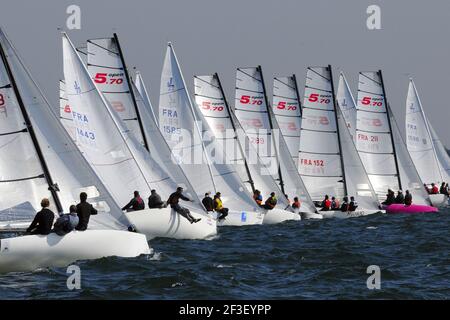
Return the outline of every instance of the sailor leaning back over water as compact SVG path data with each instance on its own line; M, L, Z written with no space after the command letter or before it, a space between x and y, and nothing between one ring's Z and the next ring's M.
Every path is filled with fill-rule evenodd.
M186 201L195 202L182 194L183 190L183 188L182 187L178 187L176 191L170 195L168 200L167 201L167 202L171 207L173 209L179 214L186 218L191 224L194 223L198 222L202 219L201 218L195 219L190 213L189 209L181 207L179 204L179 199Z

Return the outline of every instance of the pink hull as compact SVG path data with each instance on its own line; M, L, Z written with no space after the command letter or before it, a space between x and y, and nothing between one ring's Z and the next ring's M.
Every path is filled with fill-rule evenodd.
M386 207L386 212L389 214L397 214L404 213L408 214L421 213L425 213L438 212L438 209L434 207L425 205L419 205L413 204L409 206L408 206L401 204L392 204Z

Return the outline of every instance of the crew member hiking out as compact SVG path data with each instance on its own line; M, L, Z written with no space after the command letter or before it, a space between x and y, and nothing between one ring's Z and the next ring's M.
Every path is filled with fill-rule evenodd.
M208 193L205 193L205 197L202 199L202 203L208 213L210 213L214 211L214 202L212 198L210 196L210 192L206 192Z
M122 209L122 210L133 211L143 210L145 209L145 205L143 200L140 196L139 192L138 191L134 191L134 196L127 205L125 205Z
M167 201L171 208L175 210L176 212L187 219L191 224L197 222L201 220L201 218L196 219L191 215L189 210L186 208L180 206L179 203L179 199L181 199L185 201L189 201L193 202L194 201L190 199L182 194L183 190L183 188L182 187L178 187L176 191L170 195Z
M151 192L151 194L148 199L148 205L150 209L157 208L166 208L167 206L167 204L166 203L162 201L160 195L155 191L157 190L152 189Z
M228 214L229 209L224 207L221 199L221 193L219 192L218 191L214 197L214 210L219 213L221 214L218 218L218 220L223 220Z
M255 190L253 196L253 198L258 205L258 206L262 207L263 206L262 204L263 198L260 191L259 190Z
M38 212L36 214L32 222L26 231L28 233L39 235L46 235L50 234L55 216L53 212L49 209L50 203L49 199L43 198L41 202L42 209Z
M277 200L276 196L274 192L273 191L270 195L270 197L266 200L264 205L263 208L268 210L272 210L276 206L277 202Z
M95 215L98 213L96 209L89 203L87 201L87 195L85 192L81 192L80 195L80 203L77 204L76 209L79 220L79 222L75 229L79 231L83 231L87 229L89 222L90 217L91 215Z

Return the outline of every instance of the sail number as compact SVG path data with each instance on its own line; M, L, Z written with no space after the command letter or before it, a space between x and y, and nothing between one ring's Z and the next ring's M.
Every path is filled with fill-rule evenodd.
M297 106L296 105L291 103L289 104L288 105L286 101L279 101L278 106L277 104L277 109L284 110L293 111L297 110Z
M302 159L304 158L300 159L300 164L302 165L309 166L324 167L324 162L323 160L311 159Z
M379 141L378 136L374 136L370 135L370 136L363 134L359 133L358 136L358 140L374 142L378 142Z
M202 104L202 109L207 110L215 111L219 111L219 112L224 110L224 107L222 105L213 103L212 102L212 105L210 101L203 101Z
M361 101L362 104L364 105L368 105L381 107L383 103L381 98L363 97Z
M323 104L328 104L332 101L331 100L329 95L321 95L317 93L311 93L308 99L309 102L311 102Z
M240 103L244 104L261 105L262 105L263 102L262 97L253 96L253 97L246 95L242 95L240 99Z
M123 74L109 74L109 75L106 73L97 73L93 79L94 79L95 83L102 84L122 84L123 82L123 78L114 78L118 76L123 76ZM108 82L108 77L110 78Z

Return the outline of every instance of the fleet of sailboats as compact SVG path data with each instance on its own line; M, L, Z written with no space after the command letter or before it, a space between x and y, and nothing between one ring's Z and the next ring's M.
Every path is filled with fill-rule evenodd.
M273 77L273 99L269 102L261 66L236 69L234 105L229 105L218 74L194 76L194 100L190 94L172 44L168 44L162 71L158 106L153 106L141 72L130 73L118 35L88 40L85 49L77 50L66 33L62 34L64 80L59 83L59 111L53 110L4 32L0 31L0 231L15 234L0 240L0 272L29 271L44 267L63 266L75 261L110 256L134 257L151 252L147 241L157 237L181 239L214 239L218 226L238 226L279 223L290 220L354 217L389 211L389 206L382 206L388 189L410 191L415 204L392 208L391 212L435 211L428 205L445 206L449 196L427 194L424 184L449 182L450 174L450 159L425 114L414 83L410 80L406 102L406 143L403 139L387 100L381 71L359 72L357 99L354 99L345 75L341 71L336 94L331 66L308 67L302 103L296 76ZM56 235L21 235L39 209L41 198L49 198L53 212L61 214L78 201L79 193L84 191L99 214L92 217L87 232L74 231L63 237ZM199 222L191 223L169 207L125 212L121 209L138 190L145 199L153 189L165 199L180 186L191 201L183 204ZM201 200L205 193L219 193L230 214L223 220L205 210ZM359 205L354 211L336 209L319 212L325 194L340 200L353 196ZM276 193L277 203L273 210L257 204L253 195L258 189L265 200L272 193ZM291 206L295 197L299 199L297 207Z

